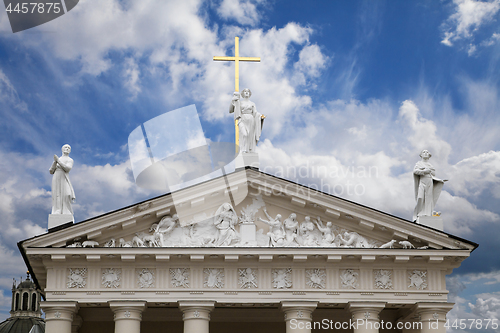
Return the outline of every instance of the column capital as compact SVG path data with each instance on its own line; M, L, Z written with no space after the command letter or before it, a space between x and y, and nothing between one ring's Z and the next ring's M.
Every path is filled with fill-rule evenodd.
M356 321L359 320L363 320L366 322L378 322L379 318L379 313L385 308L386 302L349 302L346 308L350 311L352 315L352 319Z
M316 309L318 302L312 301L281 301L281 309L285 314L285 320L288 321L293 319L300 320L312 320L312 312Z
M196 301L187 300L183 301L178 301L179 308L183 313L183 321L192 320L203 320L210 321L210 312L214 309L215 305L215 301Z
M435 321L437 320L441 322L446 322L446 315L453 307L455 303L439 302L417 302L412 309L412 312L414 312L419 316L421 321Z
M72 322L75 314L78 310L79 307L77 301L44 301L39 304L41 308L45 313L45 320L46 322L54 320L61 321L65 321Z
M114 318L115 322L121 320L131 320L142 321L142 313L146 308L146 301L108 301L109 306L111 310L112 310L114 314Z

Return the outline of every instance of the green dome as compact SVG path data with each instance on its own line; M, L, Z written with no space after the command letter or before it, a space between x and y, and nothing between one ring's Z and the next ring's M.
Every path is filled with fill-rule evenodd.
M26 318L20 317L11 317L5 321L0 324L0 333L29 333L33 326L37 325L41 332L45 332L45 323L42 318L24 317Z

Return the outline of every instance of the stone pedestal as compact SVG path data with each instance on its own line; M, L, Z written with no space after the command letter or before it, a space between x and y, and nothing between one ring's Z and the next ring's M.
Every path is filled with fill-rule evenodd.
M443 221L441 216L418 216L417 219L416 223L423 225L442 231L444 230L443 225Z
M46 301L40 303L41 308L45 313L45 321L46 323L45 332L50 333L72 333L72 323L75 315L78 310L78 306L77 302L67 301Z
M248 166L258 169L259 169L260 164L259 159L259 155L256 153L248 153L240 152L236 158L235 161L235 169L239 169Z
M284 317L286 324L286 333L311 333L312 321L312 312L317 308L317 302L307 301L282 301L281 304L281 308L284 313Z
M214 308L215 301L179 301L179 308L183 313L184 329L183 333L209 333L209 329L210 313Z
M379 314L385 307L385 303L375 302L351 302L348 304L348 308L352 315L352 321L355 322L354 333L378 333L380 329L380 325Z
M74 223L74 216L70 214L49 214L48 221L48 228L49 230L66 224Z
M115 328L115 333L140 333L140 323L142 319L142 313L146 307L146 301L108 301L109 305L114 314Z
M244 223L240 225L240 230L239 228L241 239L241 243L242 245L255 246L257 245L256 236L256 225L253 223Z
M453 307L454 303L440 303L422 302L415 305L416 312L420 319L422 326L420 333L446 333L445 322L446 324L446 315Z

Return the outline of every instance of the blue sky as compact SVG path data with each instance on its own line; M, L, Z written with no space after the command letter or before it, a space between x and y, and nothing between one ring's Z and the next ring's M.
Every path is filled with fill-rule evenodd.
M195 103L207 138L218 141L233 141L232 117L227 111L234 85L233 65L211 61L214 55L232 55L235 35L240 37L241 56L261 56L261 63L242 63L240 87L249 87L259 111L267 116L259 150L263 170L313 186L318 186L340 196L410 220L414 203L411 171L423 147L433 152L432 161L441 177L449 179L437 204L445 222L445 231L481 244L479 248L449 277L450 300L457 303L449 318L500 318L500 244L500 186L500 89L500 0L404 1L293 1L288 0L154 1L83 0L69 13L38 27L13 34L4 11L0 13L0 270L0 321L8 316L12 278L24 275L24 265L15 243L45 231L50 210L50 168L52 156L65 143L71 144L75 166L70 175L76 192L75 218L79 221L159 194L135 187L128 155L127 137L137 126L165 112ZM281 171L291 167L309 171L296 176ZM322 167L329 169L329 178L313 174ZM376 173L361 173L371 167Z

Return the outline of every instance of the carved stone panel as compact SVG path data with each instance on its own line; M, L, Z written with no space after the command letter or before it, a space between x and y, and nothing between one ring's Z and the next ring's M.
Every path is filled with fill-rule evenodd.
M68 288L83 288L86 286L87 280L87 268L69 268L68 280L67 285Z
M224 287L224 269L220 268L204 268L203 273L204 271L204 287L207 288L211 288L220 289Z
M241 268L237 270L239 274L238 279L238 284L241 289L249 289L258 288L258 280L257 269L247 268Z
M108 269L103 269L102 274L102 285L106 288L116 288L120 287L122 270L118 268L106 268Z
M325 289L326 285L326 270L324 269L306 269L306 284L309 288L320 289Z
M374 284L376 289L393 289L392 275L392 271L390 270L378 269L380 270L374 270Z
M357 270L351 269L346 269L341 271L340 275L341 287L343 289L357 289L359 286L359 273Z
M427 289L427 271L419 270L410 270L412 271L408 271L408 276L409 282L408 289L412 289L421 290Z
M137 270L137 283L140 288L154 288L155 286L155 269L145 268Z
M278 289L287 289L292 287L292 269L290 268L281 268L279 269L272 269L272 277L273 279L272 284L273 288Z
M190 286L190 269L188 268L170 268L170 273L171 283L172 287L179 288L189 288Z

